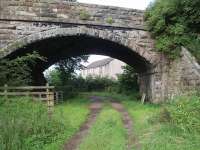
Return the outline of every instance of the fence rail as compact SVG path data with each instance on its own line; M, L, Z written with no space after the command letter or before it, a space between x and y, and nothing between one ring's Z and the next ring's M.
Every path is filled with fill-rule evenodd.
M49 85L43 86L25 86L17 87L9 86L5 85L4 87L0 87L0 90L6 90L4 89L11 90L35 90L33 89L38 90L42 89L40 90L44 89L48 89L46 88L51 89L55 89L55 87L53 86L47 86Z
M53 86L49 86L47 83L46 86L25 86L17 87L4 85L4 87L0 87L0 96L5 96L3 97L8 98L8 96L29 96L33 98L35 100L40 100L46 102L46 103L48 107L48 111L51 112L54 105L59 102L59 98L61 100L63 100L63 95L62 91L55 91L55 87Z

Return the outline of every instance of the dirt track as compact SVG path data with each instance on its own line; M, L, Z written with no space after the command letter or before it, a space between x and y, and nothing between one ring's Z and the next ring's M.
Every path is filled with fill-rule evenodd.
M102 107L102 104L99 102L92 102L90 106L89 105L90 113L87 120L86 121L81 127L79 131L64 145L64 150L76 150L77 148L80 144L82 139L88 132L93 123L96 121L96 118Z
M133 134L133 123L131 118L128 113L125 109L121 103L117 102L111 102L112 107L122 114L122 118L124 126L124 127L127 131L127 137L128 135L127 140L128 140L127 145L127 150L131 150L133 147L133 146L138 150L142 149L141 148L139 143L137 139Z
M96 96L92 96L90 97L91 103L89 107L90 111L90 112L86 121L81 127L79 131L64 145L64 150L77 150L78 147L81 143L83 138L87 135L89 130L96 120L96 118L101 110L103 105L103 99L105 99L104 97ZM142 149L137 139L133 134L133 123L131 118L128 113L120 102L115 101L111 100L111 106L116 110L122 114L122 122L123 120L124 127L127 131L127 150L131 150L133 147L133 146L138 150Z

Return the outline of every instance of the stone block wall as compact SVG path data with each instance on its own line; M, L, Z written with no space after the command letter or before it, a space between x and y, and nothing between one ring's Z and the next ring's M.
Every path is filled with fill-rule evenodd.
M166 71L162 74L163 78L165 75L165 78L163 80L165 88L164 90L165 92L164 98L172 98L177 95L181 95L191 91L193 91L197 89L200 89L200 66L195 59L188 50L182 47L181 58L171 62L169 60L165 70Z
M124 27L131 28L144 28L144 22L143 20L144 12L140 10L120 8L118 7L106 6L77 3L69 2L62 0L1 0L0 20L12 20L41 21L65 23L88 24L110 26Z

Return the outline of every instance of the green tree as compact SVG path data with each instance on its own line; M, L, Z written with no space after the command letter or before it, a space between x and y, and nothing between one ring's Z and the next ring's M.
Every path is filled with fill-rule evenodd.
M87 76L85 80L85 84L84 87L86 91L105 91L109 89L107 88L110 88L115 85L116 81L113 79L106 77L94 76L96 77L88 76Z
M84 65L82 65L82 62L87 62L88 56L84 55L85 56L73 57L67 58L63 60L60 60L57 64L56 62L54 70L50 71L50 72L46 77L48 82L52 85L58 86L62 86L69 85L71 81L75 78L77 74L76 71L84 68Z
M170 58L175 58L179 56L181 50L181 46L188 48L197 59L200 63L200 8L200 0L156 0L152 3L151 3L147 9L145 17L149 30L152 34L156 41L156 50L166 53Z
M119 75L118 76L119 91L124 93L128 93L137 92L138 90L138 86L139 88L138 84L137 79L138 81L138 76L134 68L128 65L127 65L123 67L123 73Z
M0 60L0 85L2 86L5 84L17 86L22 85L31 85L32 83L33 82L31 77L32 69L35 65L38 60L46 61L45 60L45 58L41 56L36 52L31 53L33 54L28 54L24 56L18 57L14 59L4 59Z
M54 70L49 71L47 75L45 76L47 80L50 85L59 86L63 85L62 84L62 82L60 76L61 76L59 71L56 69L52 69Z

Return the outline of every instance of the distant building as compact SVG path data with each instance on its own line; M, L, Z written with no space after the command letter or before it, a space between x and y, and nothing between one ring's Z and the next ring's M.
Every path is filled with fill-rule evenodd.
M106 77L110 78L117 79L117 74L122 74L123 72L122 66L126 66L124 65L126 64L116 59L111 58L107 58L102 60L96 61L94 62L89 65L84 69L81 71L81 75L85 78L88 76L96 77L97 76L102 77Z

